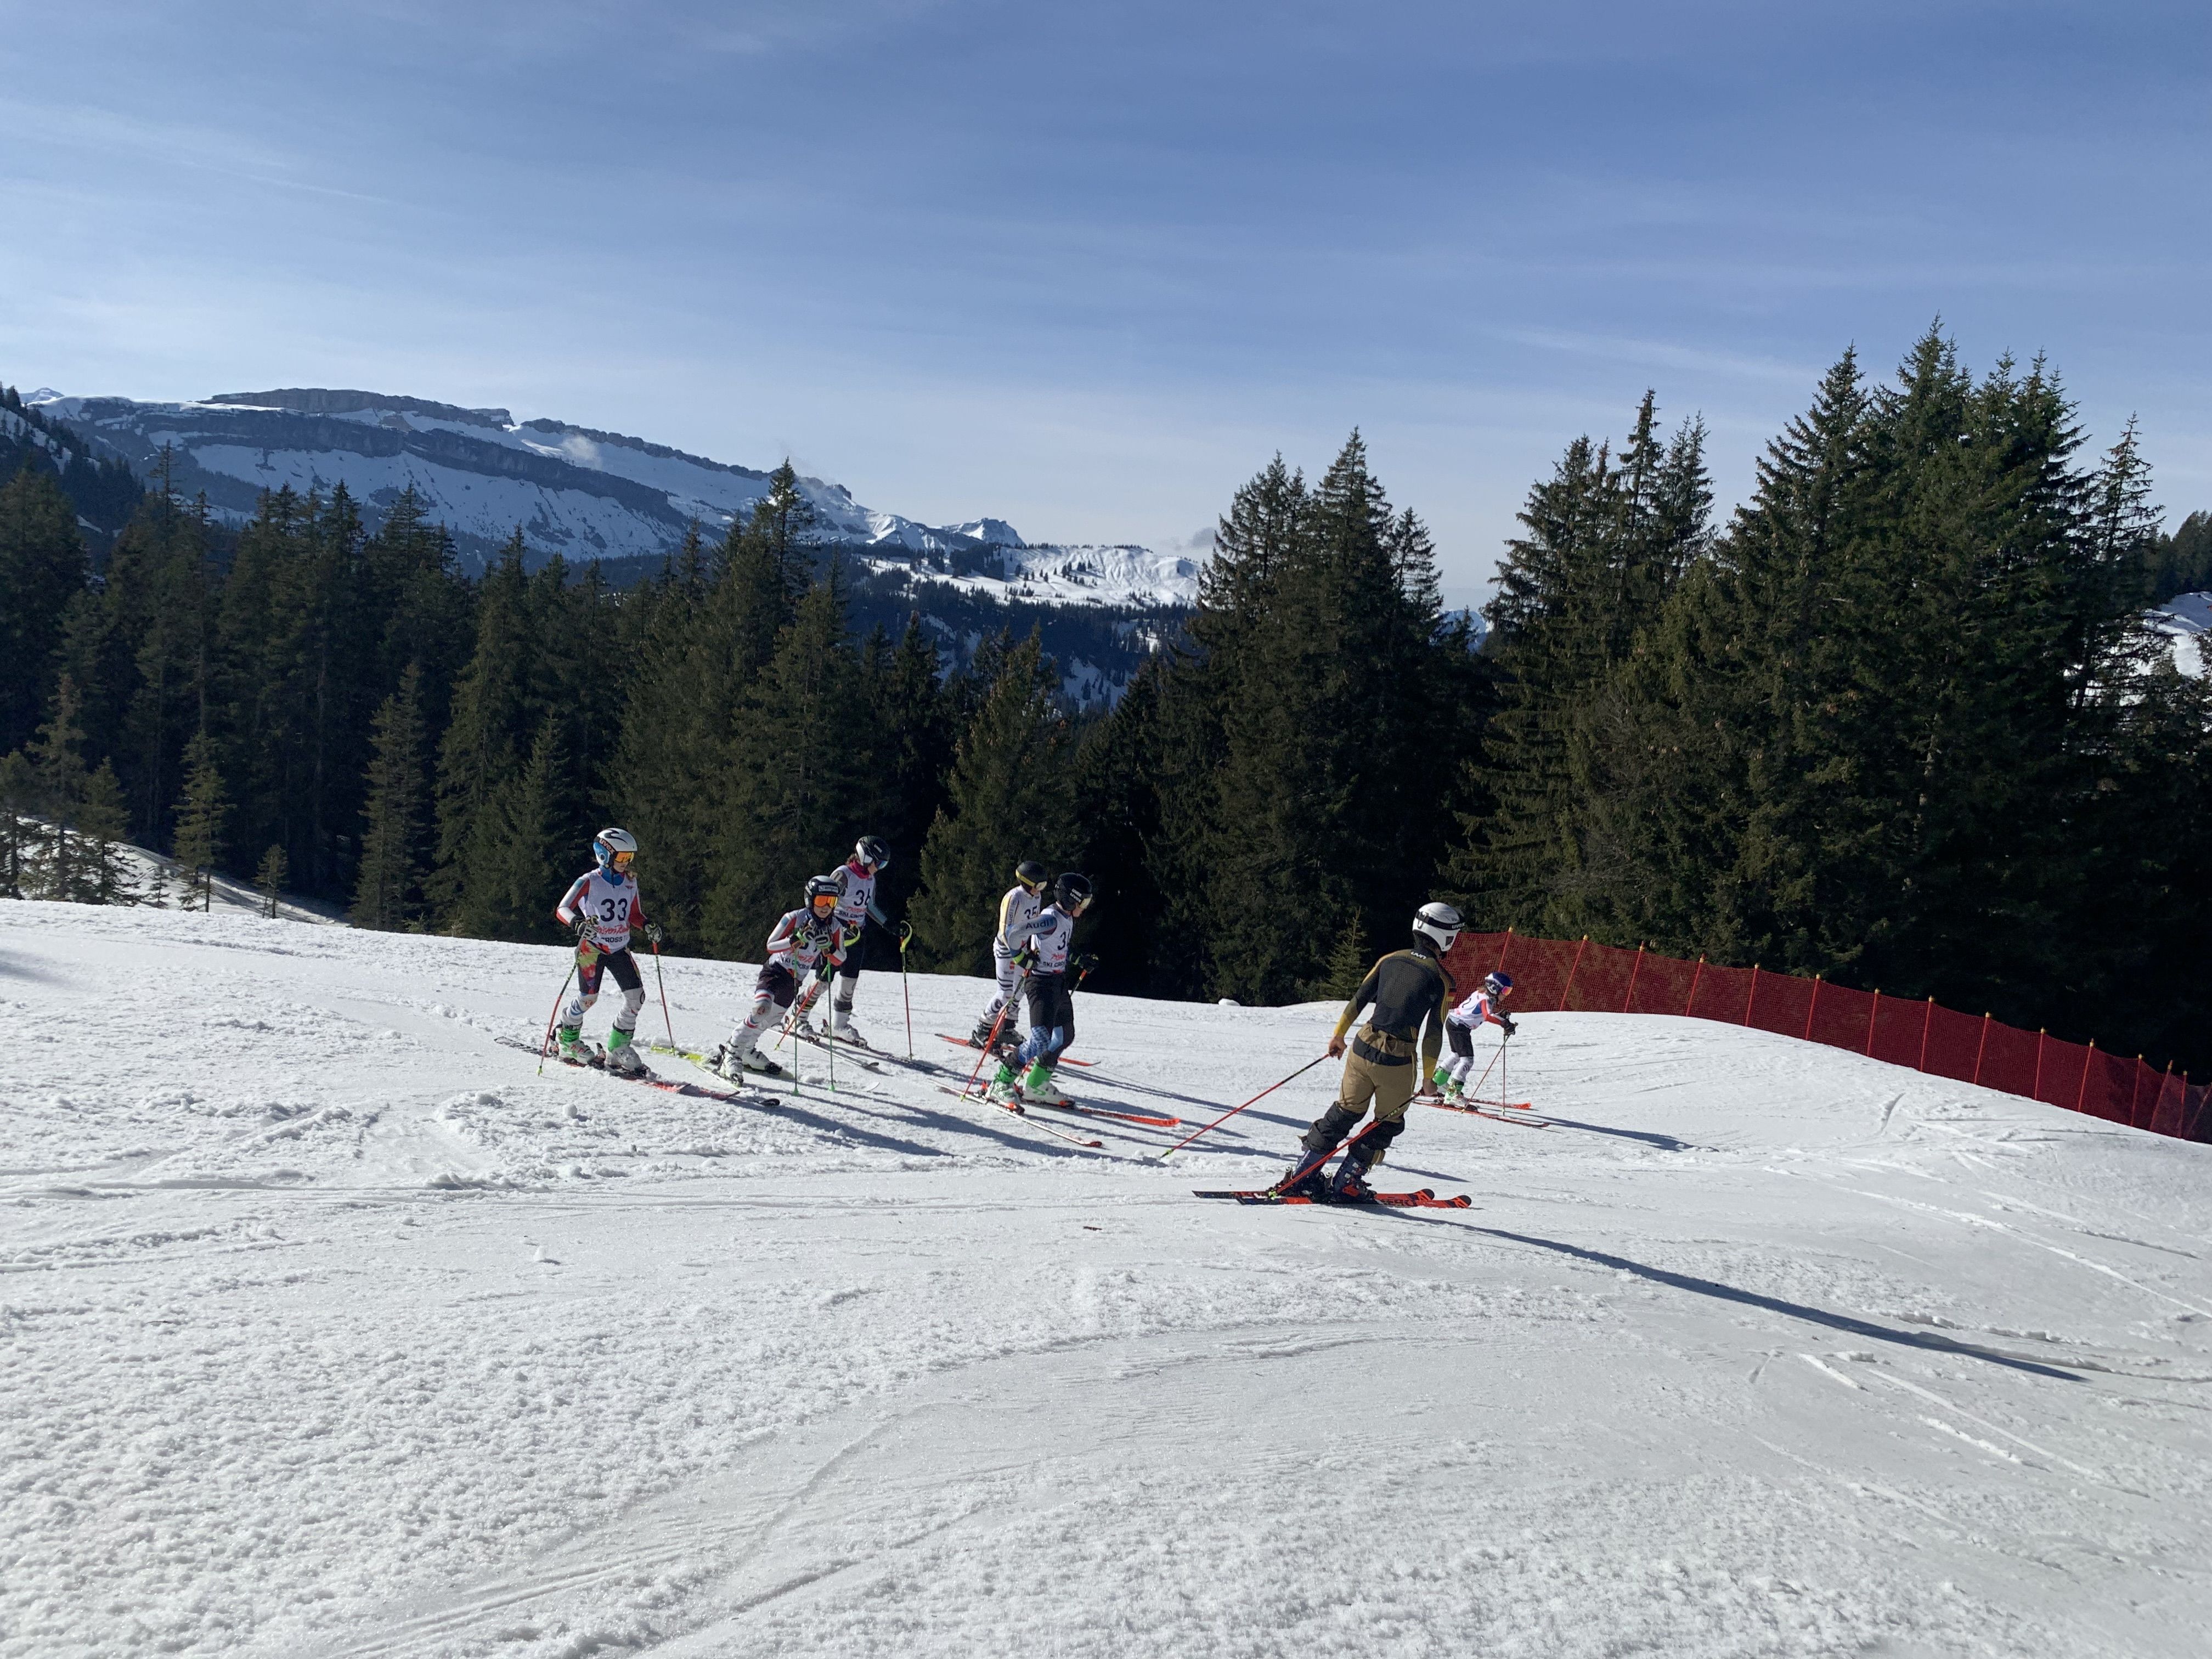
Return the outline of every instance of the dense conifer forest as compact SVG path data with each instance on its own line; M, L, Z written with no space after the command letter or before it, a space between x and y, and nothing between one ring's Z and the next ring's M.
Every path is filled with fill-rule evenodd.
M602 822L638 835L642 887L679 951L747 957L804 883L869 832L894 847L884 902L915 924L914 968L981 971L990 912L1019 857L1091 873L1101 897L1085 928L1100 989L1271 1003L1342 993L1426 896L1456 896L1477 926L1596 939L1832 978L2212 1068L2212 697L2140 623L2145 605L2212 585L2212 514L2163 534L2132 428L2095 454L2053 374L2004 362L1977 378L1935 330L1883 380L1845 355L1759 459L1753 498L1717 525L1700 425L1665 429L1648 395L1618 442L1577 437L1528 495L1483 641L1440 605L1433 547L1416 514L1390 502L1357 433L1316 479L1273 459L1227 504L1195 612L1110 712L1069 709L1042 640L1006 631L956 670L918 619L858 635L838 556L817 542L788 466L753 518L619 592L595 568L532 567L520 532L479 580L457 574L449 538L404 496L373 532L349 495L269 495L243 529L227 529L156 476L146 489L61 447L9 392L0 562L10 674L0 688L0 889L94 902L191 902L191 890L137 891L117 849L124 842L343 904L361 926L555 941L550 908Z

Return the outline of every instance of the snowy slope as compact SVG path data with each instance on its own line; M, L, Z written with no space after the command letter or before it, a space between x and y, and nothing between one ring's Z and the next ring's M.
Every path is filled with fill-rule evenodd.
M0 1098L2 1655L836 1655L2197 1656L2211 1612L2212 1152L1782 1038L1693 1021L1530 1015L1514 1048L1512 1091L1547 1109L1549 1129L1422 1109L1386 1170L1475 1200L1462 1212L1252 1209L1194 1200L1190 1188L1264 1182L1331 1091L1324 1065L1163 1167L1164 1131L1104 1125L1097 1153L937 1091L923 1073L854 1074L757 1106L683 1098L530 1058L563 969L560 951L198 915L0 906L0 986L15 1048ZM1084 997L1081 1093L1200 1121L1318 1051L1328 1011L1224 1009ZM719 1035L750 971L672 960L666 988L679 1034ZM954 1066L981 985L928 977L911 986L923 1057ZM896 976L862 981L863 1027L902 1038Z
M70 396L43 387L24 401L91 438L149 477L167 446L179 489L205 493L218 515L242 523L264 490L329 491L340 481L377 516L411 486L430 515L452 529L465 560L479 566L520 525L534 554L562 553L571 561L659 556L673 550L695 520L713 535L750 510L768 488L768 472L714 461L634 437L548 419L517 422L507 409L468 409L414 398L355 391L293 388L177 404ZM859 504L842 484L803 479L823 537L921 570L974 567L1000 579L1021 575L1028 545L1010 524L988 517L941 529ZM1074 580L1090 603L1188 604L1195 594L1196 563L1135 548L1037 550L1055 580Z
M2179 672L2193 678L2201 678L2205 671L2204 639L2212 629L2212 592L2183 594L2146 614L2151 628L2168 639Z

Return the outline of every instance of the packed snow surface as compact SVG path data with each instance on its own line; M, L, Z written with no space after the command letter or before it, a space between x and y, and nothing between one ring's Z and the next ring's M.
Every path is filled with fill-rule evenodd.
M1472 1194L1463 1212L1237 1207L1191 1189L1264 1184L1332 1093L1334 1065L1320 1065L1164 1166L1172 1131L1056 1116L1097 1152L933 1087L974 1057L937 1040L979 1012L978 981L912 981L917 1069L864 1073L807 1048L800 1091L729 1104L534 1060L566 963L557 950L374 933L254 917L8 904L0 977L15 1050L0 1096L0 1653L10 1656L854 1655L2201 1656L2212 1616L2212 1152L1784 1038L1695 1021L1531 1014L1512 1047L1510 1089L1548 1128L1418 1108L1383 1183ZM1082 997L1072 1091L1106 1105L1204 1122L1320 1050L1329 1014ZM718 1036L752 974L738 965L667 960L669 1016L688 1042ZM862 1029L904 1054L899 976L872 970L860 988Z

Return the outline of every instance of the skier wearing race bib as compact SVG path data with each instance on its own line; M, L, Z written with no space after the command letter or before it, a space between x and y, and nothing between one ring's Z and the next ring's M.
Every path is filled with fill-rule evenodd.
M603 977L611 974L625 998L606 1040L605 1065L613 1069L635 1074L647 1070L634 1045L635 1030L645 998L641 973L629 947L633 929L656 944L663 938L659 927L645 917L632 869L636 854L636 840L625 830L611 827L600 831L592 844L597 866L574 881L554 913L562 924L575 930L577 992L564 1010L558 1032L560 1058L573 1063L588 1063L591 1056L581 1042L581 1021L598 1000Z
M1434 1066L1442 1045L1441 1030L1453 982L1442 963L1463 925L1455 908L1437 901L1423 907L1415 918L1410 947L1381 957L1346 1004L1327 1048L1329 1055L1346 1057L1338 1098L1301 1140L1304 1152L1279 1190L1289 1194L1358 1200L1370 1195L1365 1176L1405 1127L1404 1114L1420 1077ZM1322 1168L1331 1152L1351 1137L1372 1101L1374 1123L1345 1153L1333 1178L1325 1181ZM1356 1016L1371 1006L1370 1018L1346 1041Z
M866 949L866 929L869 920L887 926L887 919L875 904L874 891L878 874L890 862L888 848L881 839L869 835L857 842L852 856L832 877L839 887L835 917L844 935L845 952L831 1005L830 1035L864 1048L870 1046L852 1024L851 1012ZM800 1023L811 1030L811 1023L803 1012Z
M1002 897L992 943L998 994L979 1020L970 1039L975 1048L989 1048L994 1030L999 1030L1001 1046L1012 1048L1011 1032L1000 1029L1000 1013L1014 1000L1019 973L1013 960L1043 908L1042 890L1048 878L1045 866L1033 860L1023 860L1015 868L1016 883Z
M1445 1017L1445 1035L1451 1054L1431 1079L1447 1102L1456 1102L1462 1097L1474 1064L1473 1035L1474 1029L1486 1024L1497 1024L1509 1039L1516 1031L1515 1022L1498 1005L1514 986L1510 976L1499 970L1487 975L1482 984Z
M1012 1061L1002 1061L988 1096L1003 1104L1027 1101L1049 1106L1068 1104L1068 1099L1051 1081L1052 1068L1075 1038L1075 1024L1069 971L1086 965L1070 951L1076 920L1086 910L1093 896L1091 883L1080 873L1066 872L1057 878L1053 902L1040 912L1012 958L1016 968L1024 974L1030 1026L1030 1036Z
M844 961L844 934L835 916L842 890L834 876L817 876L805 884L805 905L784 915L771 931L748 1014L737 1024L729 1041L708 1060L710 1067L731 1080L741 1080L746 1069L779 1076L782 1068L757 1052L758 1036L801 996L802 979L811 976L819 988Z

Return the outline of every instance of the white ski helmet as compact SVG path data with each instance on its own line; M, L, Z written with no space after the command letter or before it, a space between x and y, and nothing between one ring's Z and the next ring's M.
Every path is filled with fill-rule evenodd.
M635 838L624 829L611 827L601 830L592 842L593 854L601 868L627 874L638 850Z
M1449 951L1463 926L1460 913L1451 905L1440 900L1422 906L1413 924L1413 933L1432 941L1440 954Z

